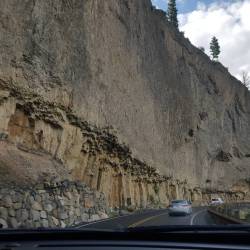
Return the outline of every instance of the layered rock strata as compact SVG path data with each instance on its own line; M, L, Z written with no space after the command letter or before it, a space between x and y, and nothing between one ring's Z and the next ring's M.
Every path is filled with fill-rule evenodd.
M211 61L202 51L196 48L179 32L168 23L164 12L154 9L149 0L111 0L107 1L91 0L29 0L25 1L11 0L2 0L0 4L0 180L2 188L20 187L25 189L54 178L85 183L93 190L104 193L109 208L126 207L132 209L150 206L166 206L171 199L184 198L204 203L214 195L218 194L228 200L249 199L250 151L250 93L220 63Z
M78 117L99 127L114 127L121 141L126 143L136 158L158 169L162 174L182 180L188 177L188 182L194 185L206 187L206 181L210 180L213 187L219 190L229 190L234 183L249 176L250 132L250 98L248 90L244 87L219 63L212 62L202 51L196 48L179 32L168 23L164 12L154 9L150 0L111 0L107 1L91 0L84 1L78 0L28 0L24 2L16 0L5 0L0 2L0 37L0 78L16 83L20 86L29 88L43 96L44 100L70 107Z
M212 190L211 182L207 181L206 189L188 183L187 179L179 180L171 176L165 176L161 174L154 168L134 157L128 147L120 142L112 128L101 129L91 125L76 116L71 109L55 103L46 102L41 96L2 80L0 86L1 102L0 111L3 118L1 125L1 138L0 142L1 152L1 182L2 186L18 185L24 187L28 187L37 183L42 183L53 178L60 179L65 178L86 183L89 187L105 194L109 207L125 207L144 208L148 206L159 205L167 206L169 200L177 198L184 198L196 201L202 201L202 193L217 193L216 189ZM231 195L233 199L244 198L234 190Z

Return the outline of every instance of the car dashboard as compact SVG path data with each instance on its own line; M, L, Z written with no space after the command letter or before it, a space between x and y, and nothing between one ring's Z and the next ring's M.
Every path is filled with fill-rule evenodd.
M66 250L71 249L76 250L80 249L101 250L114 250L119 249L124 250L128 249L139 250L181 249L189 250L194 249L230 249L241 250L250 249L250 234L247 232L236 232L232 233L216 232L207 233L209 232L195 232L155 233L149 233L145 232L141 233L135 232L102 232L70 231L66 230L58 231L53 230L43 231L35 230L37 231L5 231L0 233L0 250L21 250L25 249L30 250L36 249L51 250L61 249Z

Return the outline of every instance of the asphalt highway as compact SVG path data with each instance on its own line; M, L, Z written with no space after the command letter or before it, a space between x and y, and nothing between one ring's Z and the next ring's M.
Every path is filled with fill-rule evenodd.
M207 211L206 207L194 207L191 215L183 216L169 216L167 209L157 210L153 210L141 212L137 212L129 215L119 216L121 217L110 218L105 220L87 223L83 225L76 227L80 229L82 228L109 229L122 229L130 227L158 226L167 225L215 225L216 223L211 215Z

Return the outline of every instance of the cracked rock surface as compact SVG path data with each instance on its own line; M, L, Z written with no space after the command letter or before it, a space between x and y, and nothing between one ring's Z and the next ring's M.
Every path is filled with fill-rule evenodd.
M250 156L250 93L220 63L211 61L206 55L194 46L168 23L163 12L153 8L149 0L111 0L107 1L91 0L86 1L76 0L29 0L25 1L11 0L2 0L0 4L0 141L0 181L2 187L18 187L29 188L38 183L65 180L84 183L92 190L104 193L109 208L124 207L133 210L137 208L151 206L157 207L164 206L173 198L185 198L200 202L207 202L213 194L218 194L227 200L248 199L249 194ZM16 221L12 219L12 225L20 225ZM39 215L46 219L44 213ZM34 217L39 216L34 211Z

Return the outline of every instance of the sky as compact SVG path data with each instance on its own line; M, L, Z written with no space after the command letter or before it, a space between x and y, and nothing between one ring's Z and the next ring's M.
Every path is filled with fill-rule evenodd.
M216 36L218 38L221 48L221 53L218 60L223 63L225 67L227 67L232 74L241 80L243 71L250 73L250 0L221 0L217 1L213 0L205 0L201 1L191 0L176 0L177 3L178 15L180 30L184 32L185 36L197 47L204 47L207 54L210 54L209 46L212 36ZM167 0L152 0L153 5L166 11L167 7Z

